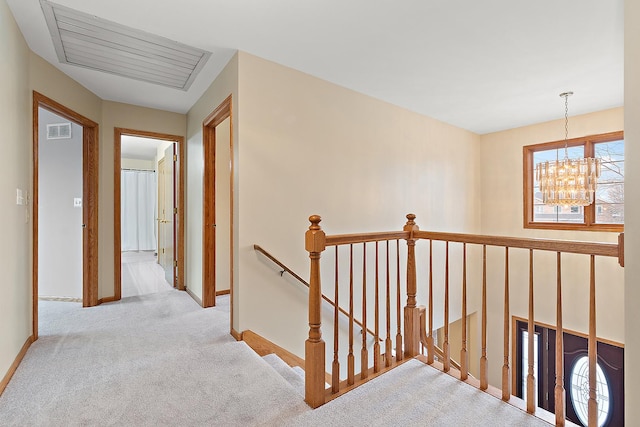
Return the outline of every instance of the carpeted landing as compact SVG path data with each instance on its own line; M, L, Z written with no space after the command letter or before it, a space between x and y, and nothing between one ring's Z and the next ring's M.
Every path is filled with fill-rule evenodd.
M42 301L40 305L40 339L33 344L0 400L0 426L155 426L159 425L180 426L346 426L394 425L439 426L544 426L549 425L492 397L416 361L411 361L316 410L312 410L303 402L298 374L280 375L273 366L275 361L262 359L243 343L235 341L229 334L229 316L228 297L220 299L217 307L202 310L185 292L170 291L122 299L118 302L83 310L78 303Z

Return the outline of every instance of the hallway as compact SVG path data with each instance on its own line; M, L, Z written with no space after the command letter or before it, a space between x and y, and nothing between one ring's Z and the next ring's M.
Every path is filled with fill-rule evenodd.
M222 425L257 424L290 411L294 413L307 410L302 398L265 362L243 343L236 342L229 334L229 296L219 298L216 308L202 309L184 292L170 290L126 299L84 310L79 303L41 301L42 335L31 347L6 390L0 398L0 426L136 425Z
M229 334L229 296L219 297L217 307L202 309L184 292L169 290L124 299L84 310L79 303L44 301L40 304L43 323L40 337L31 347L0 400L0 426L100 426L104 425L141 426L277 426L388 425L439 426L522 426L541 427L547 424L493 397L417 361L411 361L316 410L311 410L294 387L243 342L236 342Z
M128 297L166 291L172 288L166 280L164 271L157 261L157 256L151 251L124 251L121 256L122 262L122 297Z

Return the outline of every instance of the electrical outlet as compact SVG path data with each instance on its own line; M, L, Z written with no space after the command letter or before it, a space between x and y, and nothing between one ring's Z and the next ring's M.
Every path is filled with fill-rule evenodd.
M74 198L74 207L82 207L82 198Z

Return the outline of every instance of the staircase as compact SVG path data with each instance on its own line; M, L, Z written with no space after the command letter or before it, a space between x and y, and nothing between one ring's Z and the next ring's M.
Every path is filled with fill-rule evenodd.
M411 426L486 426L509 427L513 426L534 427L549 426L547 422L503 402L497 398L481 391L417 360L410 360L400 366L337 398L316 409L302 412L293 417L283 418L277 422L287 426L324 426L329 425L380 426L402 425ZM275 354L269 354L261 358L303 399L304 393L304 371L299 367L291 367Z
M564 358L563 340L562 255L576 253L589 261L588 284L577 283L589 297L588 314L588 357L590 366L588 380L581 386L589 388L588 409L589 426L597 426L599 396L596 390L596 278L595 269L596 259L608 259L624 268L624 234L619 235L618 244L537 239L421 231L415 222L415 215L407 214L407 222L401 231L335 235L326 235L320 226L321 217L315 214L309 218L311 224L305 235L305 247L310 257L310 277L308 283L258 246L253 246L282 268L281 275L287 272L309 287L309 334L305 344L305 360L297 363L305 368L305 401L318 412L362 393L360 388L395 377L397 370L410 370L424 363L407 382L400 383L379 400L386 403L394 392L424 399L423 388L430 387L433 379L424 379L429 385L417 383L414 388L408 386L415 378L433 370L457 382L455 387L471 387L485 396L511 404L516 411L524 410L541 421L560 426L573 424L565 417L566 393L562 366ZM555 373L554 414L537 407L534 399L537 383L533 353L534 328L538 322L534 308L534 294L542 291L538 263L534 269L534 253L544 256L555 255L557 262L543 265L544 275L556 270L556 296L548 300L555 306L556 318ZM526 403L513 395L520 393L511 389L516 364L520 363L513 349L511 324L517 315L527 321L528 374L526 380ZM487 300L503 302L501 321L492 320L491 333L502 337L501 357L489 360L487 348L488 323ZM478 312L481 324L477 331L467 331L466 322L462 322L459 355L460 365L454 362L458 354L451 354L449 324L458 318L465 319L472 312ZM480 336L479 375L471 377L469 365L471 335L478 332ZM434 312L438 312L443 331L442 349L434 344ZM470 286L477 295L472 301L467 299L467 266L477 276ZM488 373L491 362L493 372L500 372L501 388L490 386ZM328 302L333 308L333 320L323 319L323 302ZM460 407L473 406L478 397L452 400ZM528 273L528 279L510 283L511 271ZM512 312L512 299L522 299L528 307L525 319L521 304ZM504 259L488 265L487 247ZM418 305L418 288L427 294L428 307ZM424 259L427 273L418 284L417 271ZM456 304L461 304L461 312L451 308L450 292L458 295ZM327 248L328 265L321 269L320 261ZM457 279L457 283L450 283L451 272L458 269ZM429 389L437 396L447 395L443 389ZM416 245L421 242L422 253L416 258ZM400 241L406 241L406 252L401 254ZM461 419L446 425L468 425ZM524 421L515 423L511 420L509 425L529 425ZM474 410L478 415L487 409L480 407ZM492 273L490 288L487 280L488 272ZM510 252L519 256L510 262ZM573 264L569 276L577 272ZM434 300L441 307L434 310ZM470 426L479 420L472 417ZM528 265L522 254L528 254ZM368 397L363 404L376 399ZM444 401L435 406L448 406ZM467 246L472 253L467 258ZM325 276L321 282L321 270Z
M271 353L264 356L261 358L269 365L303 398L305 393L304 376L304 370L297 366L292 367L287 364L279 357L275 354Z

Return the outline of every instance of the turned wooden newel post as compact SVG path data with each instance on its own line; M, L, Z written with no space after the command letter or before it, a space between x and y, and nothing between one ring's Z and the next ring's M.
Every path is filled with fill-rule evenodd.
M320 262L321 252L325 250L326 238L320 226L321 217L313 214L309 219L311 225L305 235L305 248L309 253L310 262L309 299L309 336L305 343L305 400L311 407L316 408L325 403L325 343L322 339L321 326L321 299L322 293L320 275Z
M420 350L420 316L419 309L416 305L416 295L417 291L416 278L415 249L415 239L412 232L420 230L414 221L416 217L414 214L406 214L407 222L402 230L410 232L407 242L408 251L407 264L407 304L404 309L405 357L413 357L419 354Z

